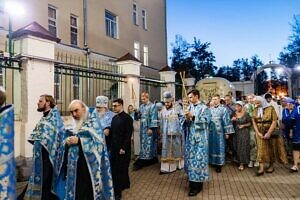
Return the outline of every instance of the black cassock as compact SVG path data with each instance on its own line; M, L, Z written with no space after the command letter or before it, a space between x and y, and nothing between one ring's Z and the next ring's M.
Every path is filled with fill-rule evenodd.
M111 124L111 134L110 132L112 138L111 143L111 166L112 174L114 189L116 195L121 195L121 191L124 189L130 188L130 182L128 172L129 165L131 157L131 137L133 130L133 120L131 116L127 114L123 111L113 117ZM121 149L125 150L125 154L121 155L119 153Z

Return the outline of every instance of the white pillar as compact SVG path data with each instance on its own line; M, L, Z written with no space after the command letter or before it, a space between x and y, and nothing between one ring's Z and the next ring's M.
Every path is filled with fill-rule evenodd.
M124 101L124 109L127 109L128 105L134 105L135 109L139 107L140 86L140 71L141 63L136 61L131 60L127 60L125 61L118 61L117 63L121 70L122 74L126 76L125 80L126 81L121 84L122 92L122 98Z
M175 78L176 72L171 70L168 71L161 71L159 72L160 76L160 80L166 82L166 86L165 87L161 87L161 99L162 97L164 92L167 91L171 92L175 98L176 94L175 96ZM161 100L163 100L162 98Z
M15 39L15 49L16 53L19 53L24 56L24 60L22 62L21 80L22 84L21 89L21 106L22 110L21 119L20 132L16 134L16 138L20 138L15 141L16 152L20 154L15 156L32 157L32 145L27 142L28 137L38 121L40 120L42 113L37 112L37 102L41 94L45 94L54 95L54 54L55 42L48 40L28 35L20 38Z

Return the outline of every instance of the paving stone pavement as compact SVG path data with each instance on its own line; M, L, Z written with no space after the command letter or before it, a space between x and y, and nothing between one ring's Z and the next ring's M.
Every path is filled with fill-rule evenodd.
M123 191L122 196L124 200L158 200L210 199L220 200L221 199L237 200L242 199L272 199L277 200L300 199L300 173L290 173L287 167L279 165L275 165L275 171L271 174L266 173L262 176L255 176L256 168L247 168L243 171L239 171L237 166L231 164L227 164L222 168L222 172L218 174L211 168L211 180L204 183L203 191L195 197L188 197L188 182L187 177L183 170L174 172L175 173L164 175L159 175L159 163L142 169L138 171L134 171L130 170L131 184L131 188Z
M213 169L210 170L211 174L211 180L204 183L203 191L195 197L188 197L188 183L187 176L183 170L164 175L159 175L160 164L156 164L137 171L132 171L130 168L131 188L123 191L122 194L123 200L183 200L187 199L232 200L261 200L259 199L266 200L281 200L300 199L300 173L290 173L287 167L279 165L275 165L275 171L271 174L266 173L262 176L258 177L255 176L256 168L247 168L243 171L239 171L237 166L230 164L226 164L222 169L221 173L215 173ZM21 182L17 184L18 188L18 194L22 191L26 184L26 182Z

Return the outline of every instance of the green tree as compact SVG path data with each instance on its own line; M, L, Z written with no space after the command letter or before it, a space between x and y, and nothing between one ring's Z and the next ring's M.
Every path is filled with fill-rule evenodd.
M293 22L291 25L292 29L292 34L293 35L289 36L289 42L287 46L285 47L284 48L282 52L280 52L279 57L280 63L290 68L294 67L294 66L300 62L300 15L295 15L293 18L294 21Z
M172 49L171 66L175 71L179 72L181 71L190 72L193 67L194 69L194 63L192 58L190 55L190 50L191 46L186 40L185 41L181 35L176 35L175 38L175 43L171 43Z
M192 46L191 55L196 66L192 69L191 74L193 76L198 80L202 79L204 78L206 74L213 76L215 75L215 70L218 68L213 64L215 61L215 57L212 52L208 50L211 44L207 42L203 43L198 39L194 37L194 42Z
M223 66L218 69L216 75L216 76L225 78L230 81L246 81L251 79L251 77L258 67L263 65L262 61L259 59L257 55L253 55L250 60L247 58L241 58L233 61L233 63L231 67L227 66Z
M218 69L216 73L217 78L218 77L221 77L227 79L229 81L237 81L239 77L240 76L236 77L238 69L234 69L234 68L227 65L228 66L223 66Z
M186 74L191 74L197 81L203 78L205 74L214 75L215 73L216 66L212 65L215 61L215 57L212 52L208 50L210 46L210 43L201 43L201 41L194 37L194 43L190 44L180 35L176 35L175 42L171 44L172 47L171 66L175 71L180 72L185 71ZM179 78L179 73L177 73L176 77Z

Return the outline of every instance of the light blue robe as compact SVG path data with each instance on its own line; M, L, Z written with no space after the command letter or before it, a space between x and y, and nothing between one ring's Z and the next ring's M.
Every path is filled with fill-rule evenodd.
M102 128L104 129L109 128L110 130L112 118L115 116L115 113L109 110L107 112L106 111L102 117L101 118L99 114L99 117L101 125Z
M179 160L183 159L183 139L182 128L181 123L183 119L184 118L182 109L177 109L180 107L173 107L168 110L164 107L161 113L160 126L161 131L162 147L161 161L170 162L178 161Z
M148 160L150 160L156 157L157 157L157 137L158 119L158 115L157 108L154 103L149 102L148 104L142 104L139 109L140 115L141 113L140 120L140 150L139 159ZM152 135L148 135L147 132L148 129L152 129Z
M53 168L53 172L52 185L58 177L59 172L62 165L63 158L64 152L64 146L65 132L62 119L58 110L55 106L48 114L46 117L42 117L32 132L28 140L29 142L33 144L33 159L32 172L29 181L27 190L25 195L25 199L41 199L42 191L43 168L42 153L42 147L45 148L49 155L49 159Z
M186 138L185 153L185 169L187 172L189 181L197 182L201 182L205 181L209 179L208 155L208 129L211 118L210 112L206 105L202 103L198 103L197 105L190 105L188 109L195 117L195 120L185 121L185 126L188 123L189 130L188 130Z
M108 153L106 146L104 137L98 116L97 112L93 107L89 111L87 119L84 121L82 126L75 135L80 138L81 145L86 161L88 167L93 188L93 195L95 200L103 200L114 199L114 194L113 187L110 164ZM79 155L79 149L78 145L71 145L68 152L67 175L66 180L62 177L65 177L63 170L61 171L60 178L57 184L56 190L59 191L59 195L60 199L71 200L75 200L76 186L77 162Z
M0 170L0 199L7 200L16 199L16 184L15 169L14 146L14 109L12 105L7 105L7 106L0 108Z
M217 107L210 108L212 119L210 126L209 135L209 163L215 165L224 165L225 163L225 134L231 134L235 132L228 112L225 106L220 105Z

